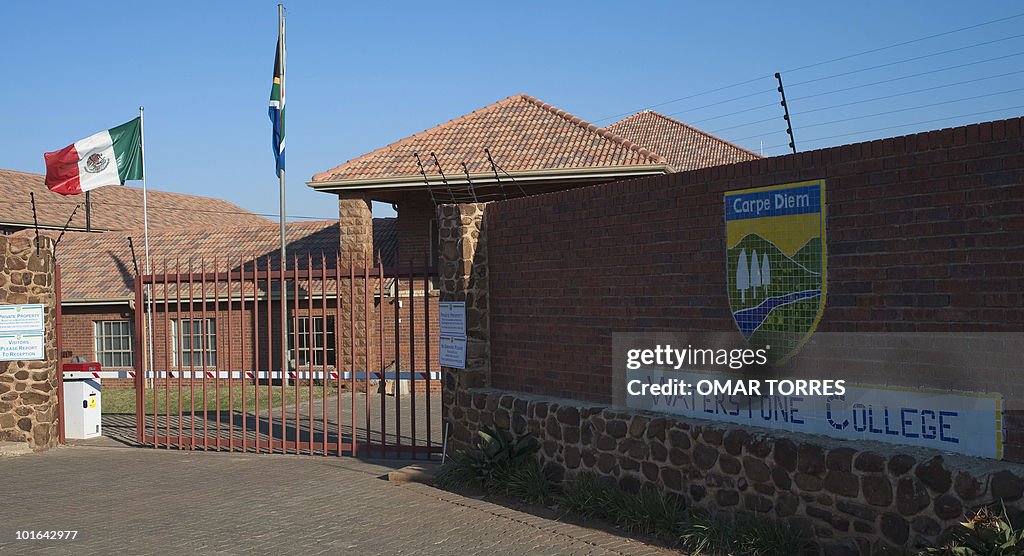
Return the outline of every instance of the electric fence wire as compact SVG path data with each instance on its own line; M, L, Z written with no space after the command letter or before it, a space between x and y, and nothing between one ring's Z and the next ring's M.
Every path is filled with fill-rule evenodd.
M987 26L1023 17L1024 12L959 28L880 47L870 49L834 58L822 61L782 70L781 73L788 74L847 60L858 57L925 41ZM634 114L639 111L652 109L745 85L761 80L774 77L774 73L772 73L709 89L674 99L645 106L637 109L592 120L594 122L600 122ZM990 43L980 43L960 48L964 49ZM798 84L807 84L807 80ZM998 40L1008 40L1008 38Z
M867 119L875 117L950 104L1018 92L1024 91L1024 87L1007 90L938 102L875 113L862 115L805 125L801 125L801 129L807 129L844 122ZM782 131L774 131L768 133L750 136L734 140L738 142L771 135ZM1022 70L1016 73L1024 73L1024 70Z
M874 82L791 98L790 102L822 97L872 86L890 83L911 78L919 77L968 66L976 66L980 64L1024 55L1024 51L1012 54L971 62L910 75L891 78ZM1022 73L1022 71L1013 71L957 82L940 85L926 89L908 92L905 94L911 94L930 91L964 84L968 84ZM778 102L773 102L689 122L694 125L705 122L728 117L743 113L775 107ZM725 131L776 120L777 116L716 129L708 133L715 134ZM822 109L839 107L844 105L830 106ZM881 97L883 99L892 97ZM809 112L804 110L804 114Z
M1024 109L1024 105L1018 105L1001 108L946 117L927 120L884 127L857 131L834 135L803 140L803 142L815 142L863 134L890 130L952 120L1008 111ZM787 143L763 147L767 150L784 147L789 147Z

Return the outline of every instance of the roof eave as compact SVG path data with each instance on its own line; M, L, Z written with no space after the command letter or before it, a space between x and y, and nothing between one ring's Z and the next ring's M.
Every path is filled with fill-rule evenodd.
M524 182L563 181L633 177L674 173L673 167L666 163L612 167L603 167L576 169L554 169L519 171L513 171L500 176L501 180L506 181L513 179ZM344 180L309 181L305 184L316 191L331 193L347 191L409 189L420 188L425 184L422 175L396 177ZM497 183L494 173L476 173L468 175L473 184ZM468 183L466 176L456 174L446 177L449 185L459 185ZM440 175L427 176L431 186L443 184Z

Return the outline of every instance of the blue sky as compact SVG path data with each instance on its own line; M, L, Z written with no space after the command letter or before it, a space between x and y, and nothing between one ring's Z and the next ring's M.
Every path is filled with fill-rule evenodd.
M600 125L611 124L616 116L677 99L655 109L770 156L789 150L772 73L783 70L799 149L803 150L1024 114L1024 21L1022 17L805 69L795 68L1023 13L1020 1L812 2L416 2L288 2L288 214L299 217L337 218L335 198L310 191L305 185L310 176L366 152L521 91ZM0 48L6 54L2 100L6 132L0 139L0 168L44 172L42 153L131 119L145 104L147 168L152 188L225 198L257 213L276 214L278 205L267 107L276 35L276 2L20 2L5 3ZM743 85L685 99L700 92L749 80ZM378 204L375 213L388 216L390 210Z

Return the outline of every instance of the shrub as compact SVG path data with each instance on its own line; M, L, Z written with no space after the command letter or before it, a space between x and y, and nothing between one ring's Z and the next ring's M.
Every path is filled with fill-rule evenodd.
M515 440L509 432L491 427L483 427L478 433L473 446L470 450L462 452L462 457L469 460L468 465L475 467L482 482L487 483L492 479L495 470L504 466L517 466L528 460L532 460L534 455L539 450L539 444L534 436L528 433Z
M961 523L959 529L952 532L950 540L943 547L927 549L924 553L954 556L1001 556L1024 555L1024 530L1008 516L1005 505L997 512L988 507L981 508L967 521Z
M498 467L494 470L488 487L492 490L529 503L546 504L554 497L554 487L550 481L544 474L534 458L515 463L508 463Z
M725 519L703 512L694 512L687 520L679 537L682 545L695 555L717 556L722 555L740 554L752 556L788 556L802 554L806 547L806 542L794 534L783 524L756 517L734 520Z
M434 477L433 481L436 486L447 489L469 486L483 486L483 479L479 474L479 470L470 459L465 457L461 454L455 454L453 457L449 458L447 462L439 468Z
M610 500L613 490L608 484L598 479L594 475L582 473L566 483L559 499L559 505L566 511L587 518L595 518L606 519L610 517L609 512Z
M738 552L752 556L788 556L802 554L806 546L806 542L795 534L786 526L777 522L772 522L762 518L750 518L739 525Z
M642 488L638 493L628 493L618 489L613 490L611 496L607 497L606 511L619 526L628 531L646 534L657 534L669 538L675 537L681 529L681 524L685 516L685 506L678 498L666 496L653 488Z
M507 467L519 467L527 461L534 461L533 455L539 450L539 444L534 436L529 433L515 440L509 432L485 426L477 434L472 447L467 450L460 450L444 465L439 470L435 478L435 484L444 488L469 485L476 486L488 486L492 481L497 470Z
M682 546L696 556L715 556L728 554L732 552L731 548L737 536L736 528L732 522L717 518L705 512L693 512L683 525L679 537Z

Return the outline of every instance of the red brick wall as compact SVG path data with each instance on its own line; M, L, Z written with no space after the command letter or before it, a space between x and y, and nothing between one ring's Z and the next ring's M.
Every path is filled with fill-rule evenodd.
M1024 328L1024 140L1021 136L1022 119L1011 119L699 170L489 204L486 217L490 281L492 381L495 387L601 402L611 401L612 332L636 330L663 331L734 330L725 289L723 191L825 178L827 207L828 294L819 332L946 331L1021 332ZM1012 430L1007 432L1008 456L1024 436ZM1009 411L1007 428L1024 425L1024 420ZM1024 383L1024 375L1002 378Z
M134 316L127 303L116 305L62 306L62 341L60 359L61 364L70 362L74 356L83 356L89 361L95 361L95 350L93 322L107 320L131 320Z
M407 194L397 203L398 209L398 230L399 242L398 254L401 266L408 266L411 259L416 268L428 263L431 252L430 247L430 222L435 218L434 205L426 194Z

